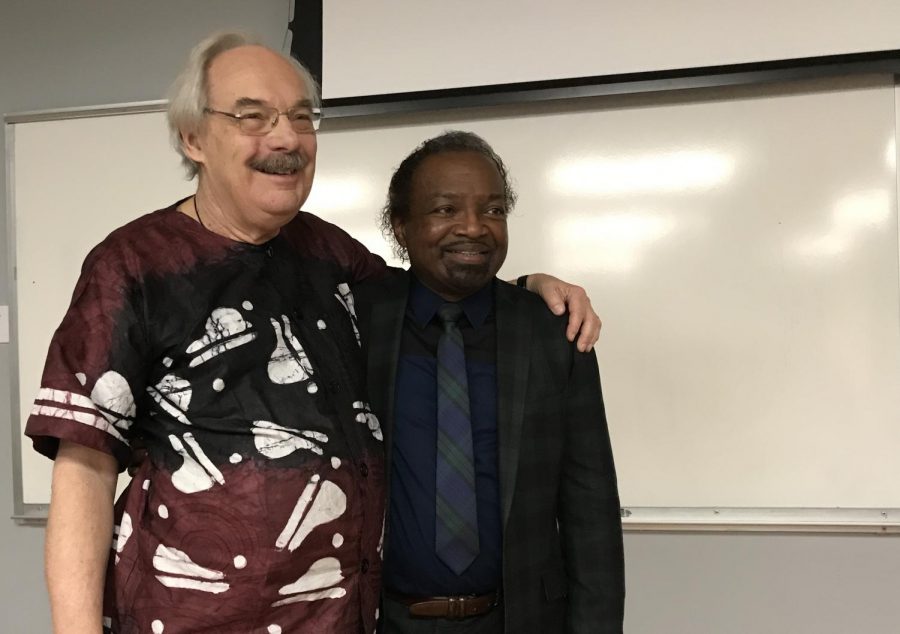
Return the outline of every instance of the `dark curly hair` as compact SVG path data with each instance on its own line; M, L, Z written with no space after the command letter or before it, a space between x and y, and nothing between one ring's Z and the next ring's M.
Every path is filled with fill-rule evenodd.
M401 162L391 178L386 201L381 213L380 225L385 238L392 242L395 255L402 260L407 260L406 249L397 242L393 232L393 219L408 219L411 186L414 174L423 161L430 156L450 152L476 152L490 159L496 166L503 182L505 201L509 212L514 207L517 197L511 183L507 168L502 160L485 140L471 132L451 130L425 141Z

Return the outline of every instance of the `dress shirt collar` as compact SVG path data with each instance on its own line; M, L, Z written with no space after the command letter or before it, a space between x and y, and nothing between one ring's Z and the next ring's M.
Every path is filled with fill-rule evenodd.
M422 283L414 274L410 273L411 277L411 285L408 303L416 323L423 328L433 319L441 305L448 302ZM492 281L473 294L458 302L471 325L476 328L481 327L485 322L488 316L492 312L493 300L493 288L494 282Z

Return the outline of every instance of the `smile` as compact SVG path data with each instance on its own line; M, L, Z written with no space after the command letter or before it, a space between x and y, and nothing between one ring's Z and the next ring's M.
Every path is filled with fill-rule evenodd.
M258 168L255 170L265 175L278 176L292 176L298 173L300 169L289 169L285 170L273 169Z
M463 242L459 242L442 247L444 252L452 254L471 255L486 255L492 251L492 248L485 244L472 242L467 243Z
M490 250L483 247L479 248L465 247L467 248L452 248L444 250L444 255L449 258L457 262L465 264L481 264L488 260L491 252Z

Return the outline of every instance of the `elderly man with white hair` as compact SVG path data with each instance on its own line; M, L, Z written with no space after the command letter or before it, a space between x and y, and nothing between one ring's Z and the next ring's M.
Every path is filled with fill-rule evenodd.
M172 134L190 175L199 177L196 194L120 227L93 249L86 259L70 307L52 340L38 397L25 431L38 451L55 459L46 552L47 578L55 632L173 633L184 632L373 632L379 599L385 480L381 429L367 402L351 284L385 273L385 263L340 229L300 209L313 185L320 103L315 82L301 65L239 33L212 36L197 46L173 87L168 115ZM548 303L561 304L568 293L574 333L584 321L579 342L589 347L600 326L580 288L547 282ZM113 507L117 473L126 467L136 444L149 454Z

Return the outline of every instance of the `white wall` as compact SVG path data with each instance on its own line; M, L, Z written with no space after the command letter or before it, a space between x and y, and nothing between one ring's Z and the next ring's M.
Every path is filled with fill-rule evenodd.
M627 621L629 634L871 634L900 631L900 605L895 596L900 583L900 540L893 537L857 537L789 535L631 534L625 536L628 590ZM0 0L0 113L159 99L191 44L215 27L244 26L259 32L275 46L280 46L287 21L289 0L209 0L140 2L116 0L87 0L65 3L42 0ZM0 488L0 607L4 632L49 632L49 620L42 578L43 529L17 526L5 517L12 513L11 454L11 347L0 343L0 469L6 469ZM0 271L7 268L5 212L0 220ZM0 274L0 305L10 302L9 280ZM4 177L0 172L0 200L6 201ZM819 5L807 0L811 12Z

